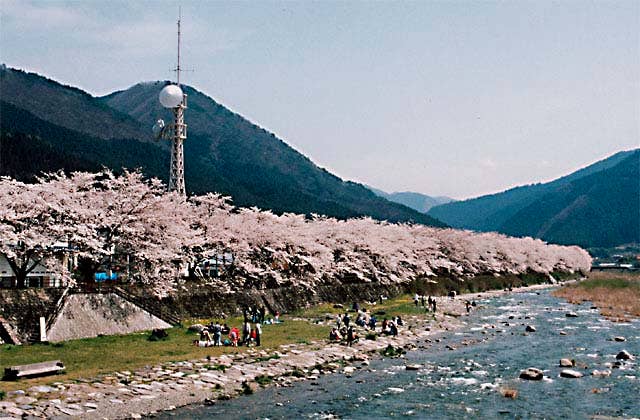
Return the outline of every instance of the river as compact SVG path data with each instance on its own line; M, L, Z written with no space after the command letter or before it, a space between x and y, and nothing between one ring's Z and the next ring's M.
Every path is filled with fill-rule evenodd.
M315 380L299 382L289 388L270 387L250 395L208 406L195 405L164 414L160 417L257 419L330 418L360 419L405 417L422 418L530 418L577 419L598 416L609 417L640 418L640 374L638 360L626 361L619 367L615 367L616 353L625 349L636 356L640 355L640 320L616 324L605 319L588 303L571 305L550 295L548 290L507 295L477 302L478 306L467 319L469 327L464 330L431 337L440 339L408 353L403 357L374 360L348 377L341 374L324 375ZM560 377L560 358L575 359L583 378L571 379ZM518 379L520 371L528 367L543 369L545 377L542 381L527 381ZM501 389L516 389L518 394L515 399L503 397ZM595 369L612 371L609 377L591 376ZM420 364L420 370L405 370L406 364ZM533 325L537 331L525 334L525 325ZM612 340L617 336L626 337L625 343ZM569 312L575 313L578 317L566 317Z

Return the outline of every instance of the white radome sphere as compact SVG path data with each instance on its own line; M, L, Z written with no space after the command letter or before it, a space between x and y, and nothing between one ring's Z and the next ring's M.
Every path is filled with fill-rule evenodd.
M179 86L175 85L166 85L161 91L159 95L159 100L163 107L168 108L176 108L182 102L183 98L183 93Z

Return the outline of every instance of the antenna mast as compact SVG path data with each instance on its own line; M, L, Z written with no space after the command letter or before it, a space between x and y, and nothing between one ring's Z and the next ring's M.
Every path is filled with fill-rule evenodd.
M179 87L180 83L180 74L181 70L180 63L180 55L181 33L181 6L179 6L179 17L177 22L177 26L178 30L177 33L178 37L177 52L177 66L175 70L177 74L177 84Z
M171 109L173 114L173 122L165 127L164 120L158 120L152 129L158 139L162 138L171 140L171 159L170 166L169 183L168 187L169 191L175 191L182 196L186 196L186 191L184 177L184 159L183 144L187 137L187 125L184 120L184 111L187 107L187 96L180 87L180 74L182 70L180 63L181 31L181 7L177 24L178 28L177 65L174 70L176 73L176 84L171 84L164 87L160 93L159 100L163 107Z
M176 191L182 196L186 195L186 190L184 178L184 162L183 143L186 139L187 135L187 125L184 121L184 111L187 107L187 95L182 92L179 87L180 83L180 75L181 71L180 60L181 28L181 6L179 9L179 17L177 23L178 28L177 65L175 70L177 75L177 85L182 94L182 100L173 110L174 117L172 135L172 148L170 168L169 187L169 191Z

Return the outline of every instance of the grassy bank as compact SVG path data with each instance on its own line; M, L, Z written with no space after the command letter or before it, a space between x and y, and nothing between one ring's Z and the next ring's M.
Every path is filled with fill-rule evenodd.
M0 382L0 391L6 392L59 381L74 380L89 380L98 376L124 370L134 371L145 366L157 365L165 362L200 359L205 357L246 352L248 347L216 347L202 348L193 346L192 342L198 335L180 326L168 330L168 338L160 341L148 341L149 332L117 336L107 336L69 341L61 343L27 345L23 346L4 345L0 346L0 372L4 372L4 367L60 359L66 364L66 374L26 380ZM327 339L330 327L326 325L319 325L315 322L340 313L344 313L346 309L336 308L331 304L322 304L284 316L285 323L271 325L264 325L261 350L272 350L281 345L292 343L307 343ZM405 295L368 307L370 311L382 313L380 320L385 316L391 317L397 315L424 314L424 309L415 307L410 297ZM226 320L232 326L240 326L242 321L238 318ZM193 320L193 322L207 322L210 320Z
M4 381L0 382L0 390L7 391L26 388L31 386L72 379L93 378L100 374L105 374L125 370L134 371L145 366L159 364L165 362L196 359L228 353L246 352L247 347L214 347L204 348L193 346L192 342L198 335L183 328L176 327L168 330L168 339L157 341L148 341L149 332L117 336L108 336L70 341L52 344L39 344L20 346L6 345L0 346L0 368L3 373L6 366L26 364L59 359L65 363L67 373L60 375L12 382ZM268 325L263 328L262 349L268 350L287 343L308 342L329 336L327 326L312 325L304 321L288 320L282 324ZM240 325L239 321L229 325Z
M585 301L590 301L608 318L621 321L626 320L630 317L640 317L640 273L591 272L586 280L556 290L553 294L575 304Z

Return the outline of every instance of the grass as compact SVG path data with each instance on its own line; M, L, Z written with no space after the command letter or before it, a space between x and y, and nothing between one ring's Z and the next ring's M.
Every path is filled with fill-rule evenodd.
M640 317L640 273L627 273L605 272L596 271L589 274L588 280L566 286L555 291L554 295L565 299L572 303L579 303L585 301L590 301L599 308L602 314L609 319L623 321L633 317Z
M420 306L415 307L412 296L405 294L397 297L385 300L381 303L377 302L371 305L360 302L361 309L365 308L371 313L384 312L384 315L375 315L379 322L386 317L389 319L392 317L397 316L425 314L425 309ZM351 305L347 305L343 308L334 308L332 303L324 303L312 307L299 310L292 312L291 316L314 320L318 320L325 319L326 316L330 316L333 321L337 315L343 315L347 311L351 312ZM353 322L355 313L350 313Z
M116 336L107 336L56 343L19 346L5 345L0 346L0 373L5 367L59 359L66 365L66 373L49 377L0 382L0 396L9 391L28 388L32 386L50 384L54 382L87 378L95 378L101 375L125 370L133 372L147 366L151 366L169 362L199 359L227 354L247 352L247 347L214 347L204 348L193 346L191 342L199 336L183 327L168 328L168 338L150 342L150 332ZM327 339L330 326L318 325L313 322L328 315L335 319L335 315L342 314L349 308L334 308L332 304L322 304L292 313L290 317L304 318L297 320L287 319L281 324L267 325L263 326L262 350L272 350L283 344L298 343L308 344L315 341ZM404 295L372 305L363 305L370 313L384 312L384 315L376 315L379 321L386 317L426 314L424 308L415 306L411 296ZM229 325L241 326L241 318L231 318L226 320ZM194 319L184 324L207 323L210 321ZM266 361L278 355L257 357L256 361ZM209 363L206 368L212 370L223 368ZM351 321L355 321L354 313Z
M214 347L202 348L191 345L198 336L185 328L178 327L167 330L168 339L157 341L148 341L149 332L117 336L108 336L68 341L63 343L26 345L22 346L4 345L0 346L0 373L5 367L59 359L66 365L66 373L49 377L0 382L0 393L60 381L84 378L93 378L101 374L107 374L122 370L134 371L147 366L175 361L199 359L209 356L213 357L223 354L247 352L247 347ZM308 342L328 337L329 330L327 326L314 325L304 321L287 320L283 323L263 326L262 349L267 350L273 349L281 345L303 340ZM239 322L232 322L228 325L239 325Z

